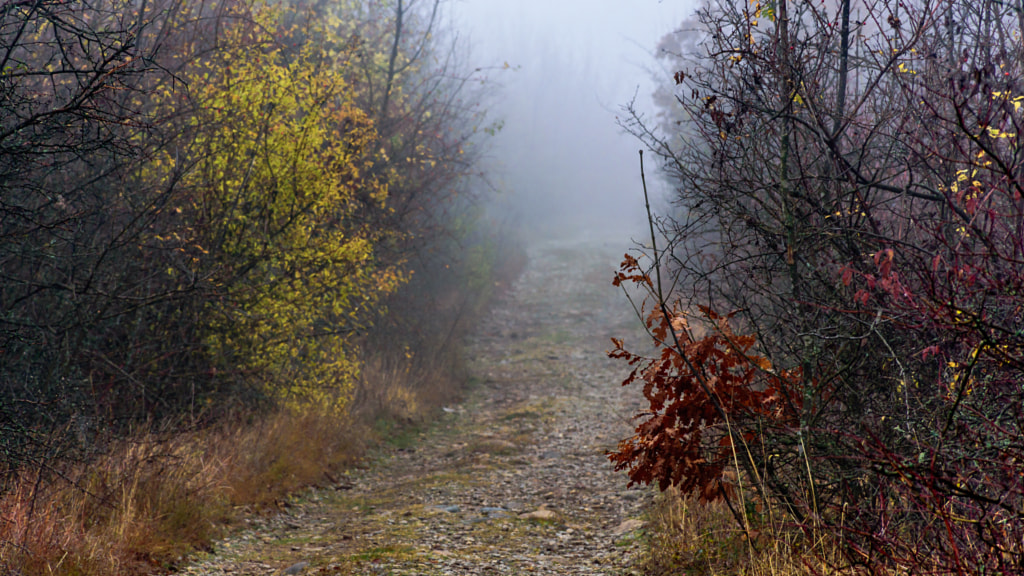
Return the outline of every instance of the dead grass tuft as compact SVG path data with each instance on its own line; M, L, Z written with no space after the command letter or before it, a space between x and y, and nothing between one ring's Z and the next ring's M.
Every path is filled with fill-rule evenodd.
M303 411L280 412L238 429L223 439L212 440L217 444L226 441L233 445L232 465L226 471L227 495L232 505L259 508L271 507L288 494L307 486L324 484L336 473L353 462L365 448L366 437L349 417L326 411L308 408Z
M228 461L199 449L194 436L176 436L169 439L153 433L110 445L105 453L88 464L73 464L39 469L12 482L13 488L0 499L3 521L0 527L0 566L27 574L131 574L145 567L166 565L185 552L207 544L218 533L217 524L227 511L223 477Z
M791 576L832 573L822 560L822 550L809 550L804 535L785 526L760 510L751 510L748 516L751 526L749 536L740 528L725 503L700 503L695 497L682 495L673 487L658 496L648 510L644 552L640 560L642 573L652 576L736 576Z

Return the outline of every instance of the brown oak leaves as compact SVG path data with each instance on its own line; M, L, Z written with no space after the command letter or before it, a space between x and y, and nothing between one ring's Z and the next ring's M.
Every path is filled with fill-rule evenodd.
M799 413L798 384L801 380L800 370L775 371L768 359L755 353L756 338L735 333L730 325L731 315L721 315L706 307L699 308L705 322L696 330L691 329L685 312L678 301L670 305L659 300L648 275L642 271L636 259L627 255L613 283L617 286L630 282L647 291L648 301L655 304L643 319L655 349L650 357L630 352L622 340L613 338L614 349L607 353L610 357L625 360L633 369L622 385L641 383L649 408L636 415L638 422L633 436L620 441L617 450L607 455L618 470L628 470L630 485L657 483L662 490L673 484L685 493L697 493L702 500L714 500L730 494L736 469L748 461L747 450L754 450L760 440L758 432L769 420L772 426L792 424Z

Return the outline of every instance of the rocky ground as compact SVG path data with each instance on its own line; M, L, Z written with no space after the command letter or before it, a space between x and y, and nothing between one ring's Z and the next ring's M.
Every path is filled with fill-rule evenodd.
M610 285L610 278L628 243L605 245L594 241L552 242L533 245L527 270L477 331L470 345L473 382L462 405L447 407L438 422L326 488L302 493L277 517L251 519L249 529L217 545L216 550L181 571L188 574L332 574L455 575L522 574L583 575L628 574L642 534L641 512L649 492L626 489L626 477L613 471L604 454L630 432L629 418L638 408L638 392L618 386L628 368L605 357L611 335L635 334L636 322L620 293Z

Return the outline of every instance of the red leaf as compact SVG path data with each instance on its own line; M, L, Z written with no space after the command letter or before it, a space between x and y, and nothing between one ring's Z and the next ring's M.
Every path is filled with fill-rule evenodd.
M854 302L858 302L862 304L862 305L866 305L870 296L866 290L860 289L862 290L858 290L854 297ZM874 283L872 279L871 283L872 289Z

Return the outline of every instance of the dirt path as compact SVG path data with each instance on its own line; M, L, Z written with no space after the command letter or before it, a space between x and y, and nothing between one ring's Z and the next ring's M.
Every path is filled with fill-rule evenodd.
M312 491L295 500L285 515L261 520L249 530L218 545L215 553L184 570L187 574L331 574L456 575L517 574L588 575L629 573L630 556L637 550L638 516L647 492L625 490L625 475L613 472L603 453L630 431L626 417L636 411L635 396L618 385L625 367L604 357L611 336L631 333L635 324L609 280L625 245L603 246L596 242L541 244L531 249L530 264L518 283L479 330L470 349L475 385L463 405L452 407L436 426L342 480L335 489Z

